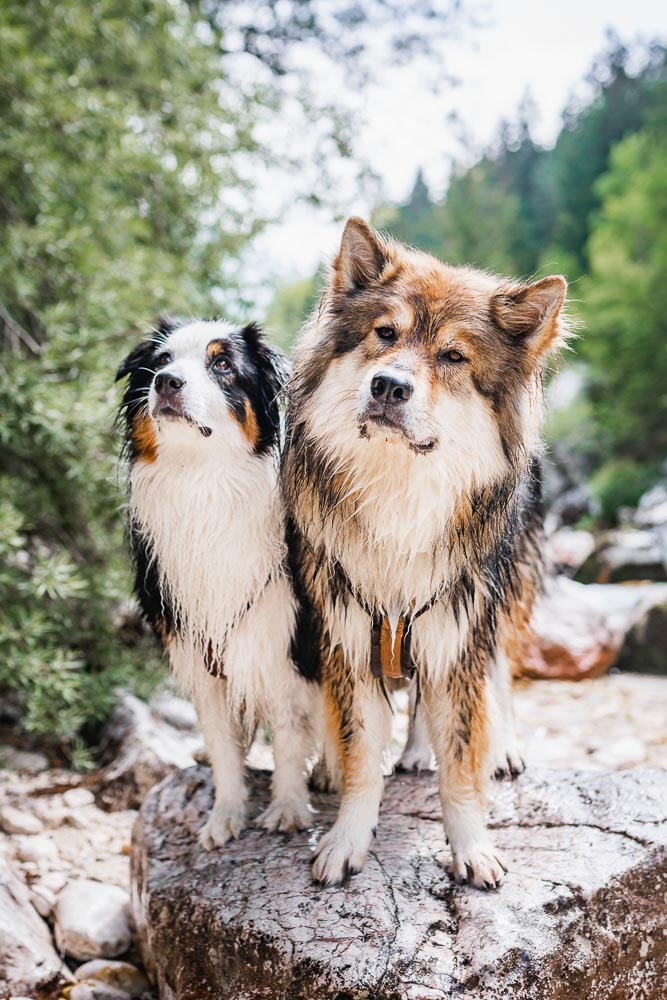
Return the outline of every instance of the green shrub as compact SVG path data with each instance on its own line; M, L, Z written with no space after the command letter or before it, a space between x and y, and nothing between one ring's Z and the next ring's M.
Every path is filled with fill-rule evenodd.
M589 484L593 495L600 503L600 517L607 524L616 524L619 509L623 507L635 507L643 493L655 483L659 476L659 468L652 464L643 464L632 459L617 459L607 463L599 468L592 477Z

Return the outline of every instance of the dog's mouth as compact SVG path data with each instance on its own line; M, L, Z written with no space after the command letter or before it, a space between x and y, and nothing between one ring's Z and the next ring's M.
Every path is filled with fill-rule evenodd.
M419 441L415 440L408 432L402 424L388 416L386 412L380 413L366 413L360 419L358 424L360 436L367 439L371 437L369 430L369 424L389 432L391 436L403 439L406 445L417 454L427 454L435 450L437 446L437 439L429 438Z
M209 437L213 431L210 427L200 424L183 409L182 404L175 405L167 400L158 399L154 405L152 415L155 420L162 420L175 421L180 420L197 428L204 437Z

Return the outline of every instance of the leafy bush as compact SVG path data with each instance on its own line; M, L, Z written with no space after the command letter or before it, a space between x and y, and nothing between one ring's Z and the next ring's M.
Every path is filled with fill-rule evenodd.
M252 148L242 97L232 114L220 103L218 40L197 33L189 6L167 0L129 0L120 8L111 0L86 4L70 0L55 5L42 1L31 4L13 1L0 6L3 55L0 123L0 439L0 685L21 694L26 729L58 740L81 763L81 733L105 716L119 684L145 688L161 671L156 649L148 641L126 646L117 636L113 621L131 591L115 456L119 445L112 432L117 397L112 383L115 369L144 326L165 308L188 313L213 308L212 288L220 284L219 263L241 245L248 231L236 216L220 216L220 186L240 186L229 157L240 148Z
M589 484L593 495L600 505L600 518L605 524L612 525L616 523L618 511L623 507L636 507L641 496L658 478L659 468L651 464L646 465L629 458L613 460L600 467L591 478Z

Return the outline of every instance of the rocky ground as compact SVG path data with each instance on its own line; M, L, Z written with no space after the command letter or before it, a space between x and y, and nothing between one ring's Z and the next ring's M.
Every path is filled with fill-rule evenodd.
M73 1000L122 1000L129 996L151 996L144 979L130 965L139 963L130 938L128 895L130 836L137 814L136 808L117 808L128 802L127 787L136 788L129 801L137 805L146 785L176 767L192 763L199 744L190 707L170 697L158 700L151 712L131 698L125 705L120 735L125 740L107 771L83 777L67 770L50 768L41 754L2 748L0 754L4 767L0 774L0 852L26 887L33 906L51 929L55 944L42 958L47 972L55 962L63 975L61 991L42 995ZM614 675L580 682L522 681L517 685L516 704L518 724L530 766L579 770L632 768L641 763L667 769L667 677ZM180 759L160 763L155 750L163 740L168 747L180 742ZM261 738L252 750L252 762L259 767L270 763L270 750ZM396 715L396 742L399 746L407 723L404 711ZM109 965L109 959L129 961L130 967ZM7 916L0 907L0 934ZM91 966L89 959L108 960ZM3 971L0 958L0 995Z

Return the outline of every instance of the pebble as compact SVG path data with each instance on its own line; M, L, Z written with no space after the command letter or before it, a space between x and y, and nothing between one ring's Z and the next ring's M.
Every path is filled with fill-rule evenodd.
M130 994L113 988L104 983L91 981L89 982L80 982L69 988L67 995L69 1000L130 1000Z
M38 773L47 770L49 766L48 758L40 752L20 750L8 745L0 745L0 769L16 771L25 771L31 773Z
M88 982L93 981L104 984L133 998L138 997L149 988L149 983L145 975L138 969L129 963L100 959L87 962L76 970L76 976L77 980Z
M646 754L644 744L639 738L632 735L628 735L618 740L609 743L597 750L596 760L605 767L614 768L630 767L643 762Z
M42 832L44 826L41 820L33 814L11 806L4 806L0 812L0 826L5 833L10 834L16 834L33 835Z
M114 958L129 949L131 940L128 893L118 887L84 879L70 882L60 893L55 907L55 936L58 947L74 958L84 961L95 958Z
M42 917L47 918L52 914L56 900L55 894L49 888L38 882L31 887L30 894L30 898L33 906Z
M63 793L63 800L66 806L70 808L79 808L94 804L95 798L93 793L88 789L79 787L69 789Z
M53 872L48 872L41 876L38 884L56 894L64 887L68 880L65 874L59 871L51 871Z
M17 841L16 850L16 856L19 861L24 862L30 862L38 864L58 860L59 855L55 843L46 835L34 835L27 839L22 839Z

